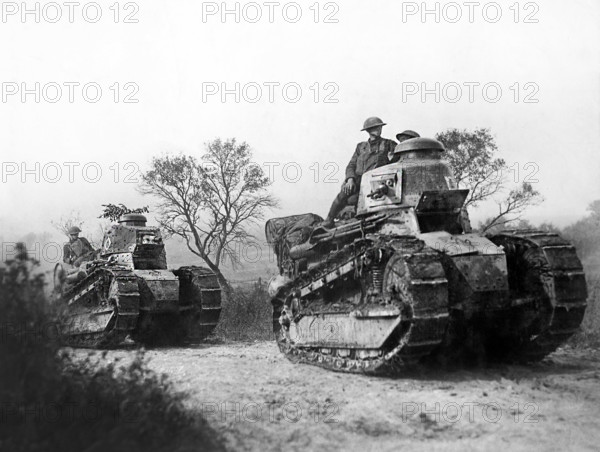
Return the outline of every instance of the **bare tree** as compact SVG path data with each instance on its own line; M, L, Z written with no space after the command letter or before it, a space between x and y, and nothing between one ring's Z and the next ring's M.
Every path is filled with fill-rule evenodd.
M228 260L234 266L240 262L236 247L254 237L248 231L248 227L263 218L266 209L277 207L277 201L267 190L270 182L260 166L251 163L252 152L247 143L238 144L234 138L223 141L217 139L207 144L201 163L192 156L182 155L168 155L152 159L151 169L143 175L140 193L156 196L159 200L158 209L160 213L159 224L169 234L182 237L191 252L202 259L217 276L224 290L231 292L230 285L220 270L222 264Z
M489 129L480 128L473 131L452 129L437 134L436 138L443 143L447 151L446 155L460 188L469 188L469 194L465 202L465 207L475 207L485 200L494 199L498 208L498 213L484 222L480 227L483 232L502 227L521 218L522 213L529 207L540 203L544 200L541 195L531 184L524 182L520 185L509 190L507 195L499 201L497 197L508 190L506 177L507 169L505 161L497 156L498 148Z
M68 237L68 232L71 227L76 226L83 230L85 222L81 217L80 211L72 210L69 214L61 216L59 220L55 221L51 221L51 223L54 228ZM84 232L86 237L94 249L97 249L101 247L104 235L110 224L108 221L100 221L96 226L94 231L89 230Z
M505 200L497 202L498 212L495 216L486 220L480 229L482 233L488 232L493 228L503 227L510 223L521 219L521 215L528 207L539 204L542 200L540 194L528 183L524 183L520 186L511 190Z
M67 236L69 229L75 226L81 228L82 228L84 222L79 211L73 210L67 215L61 215L60 219L56 221L51 220L51 225L57 230Z

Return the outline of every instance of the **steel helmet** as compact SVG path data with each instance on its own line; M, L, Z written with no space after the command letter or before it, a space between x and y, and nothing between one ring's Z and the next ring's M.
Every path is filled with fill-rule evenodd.
M396 137L399 141L401 136L407 136L411 138L417 138L421 136L416 132L412 130L404 130L404 131L397 134Z
M71 226L73 227L69 228L68 233L70 235L74 234L78 234L82 231L81 230L80 228L76 226Z
M429 138L417 137L419 138L414 138L404 141L396 146L394 153L398 153L414 151L433 151L437 154L445 151L444 145L440 141L433 139Z
M360 131L364 131L374 127L387 125L378 117L370 117L365 120L365 121L363 125L363 129Z

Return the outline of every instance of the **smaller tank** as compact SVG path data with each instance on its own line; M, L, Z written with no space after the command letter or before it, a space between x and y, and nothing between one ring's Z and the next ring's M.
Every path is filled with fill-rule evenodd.
M125 214L106 232L98 258L83 264L78 268L65 269L60 263L55 268L55 295L64 305L62 332L66 343L73 346L98 347L113 347L119 345L128 335L137 342L149 345L161 345L176 344L204 339L212 332L218 321L221 309L221 290L216 277L212 271L204 267L192 266L171 270L167 268L165 248L159 228L147 226L146 216L138 214Z

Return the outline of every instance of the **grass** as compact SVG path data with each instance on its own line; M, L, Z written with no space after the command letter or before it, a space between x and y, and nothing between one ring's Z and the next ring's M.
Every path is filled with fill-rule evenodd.
M219 340L228 341L256 341L273 340L272 325L272 309L269 296L265 290L259 288L253 287L251 288L236 288L232 295L223 297L222 311L220 320L214 332L214 337Z

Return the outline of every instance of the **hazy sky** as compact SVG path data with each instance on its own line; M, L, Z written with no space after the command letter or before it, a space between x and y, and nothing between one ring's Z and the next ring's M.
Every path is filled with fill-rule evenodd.
M388 138L409 127L428 137L447 128L491 127L505 161L513 168L510 177L522 182L528 176L547 201L527 214L532 221L550 220L563 225L583 215L588 202L600 198L600 5L597 1L481 2L471 10L462 2L437 2L425 3L432 13L421 17L421 2L377 1L246 3L230 2L223 4L233 12L221 17L221 3L190 1L99 2L100 9L85 2L73 7L71 24L68 5L40 3L39 24L35 12L22 16L21 3L2 2L0 29L0 71L2 84L0 148L3 174L0 192L0 234L6 237L28 231L50 230L49 221L78 209L91 225L105 202L122 203L135 207L152 203L139 195L125 177L146 168L151 157L166 152L202 153L203 143L218 137L235 137L252 145L256 162L274 168L273 189L282 202L274 217L311 211L324 216L342 181L345 167L358 141L367 137L360 129L365 118L377 114L389 124L383 131ZM491 212L483 210L474 215L477 220ZM223 100L221 87L231 90ZM22 163L33 172L23 175ZM35 2L25 2L34 11Z

